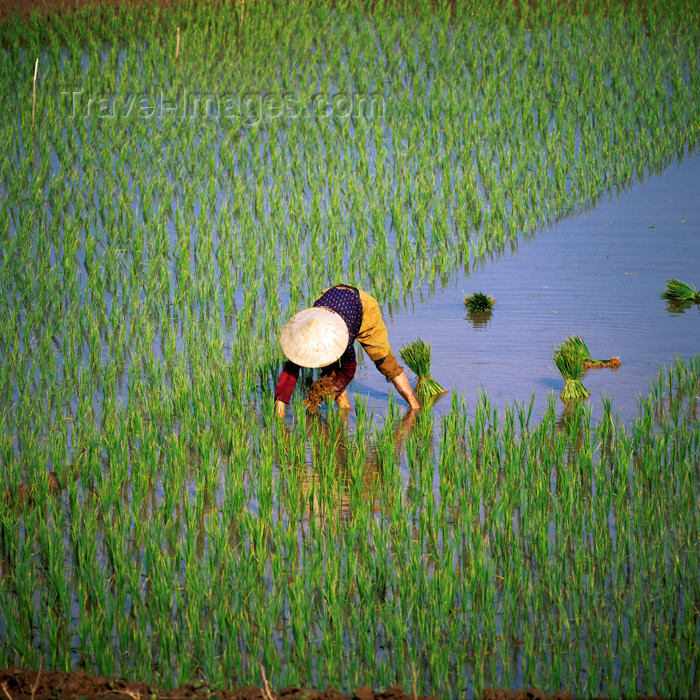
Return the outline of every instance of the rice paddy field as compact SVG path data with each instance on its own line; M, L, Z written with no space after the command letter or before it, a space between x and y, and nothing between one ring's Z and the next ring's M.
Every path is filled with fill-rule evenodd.
M489 8L470 2L235 2L91 8L8 20L0 26L0 461L4 482L0 513L0 665L120 675L172 688L191 681L213 689L249 685L333 687L348 693L363 685L445 697L479 697L485 687L568 689L578 696L700 698L700 444L697 304L671 305L660 298L665 278L680 277L697 286L697 207L686 217L676 256L661 254L628 270L615 242L625 226L605 229L619 275L669 265L657 288L608 286L628 298L639 292L659 325L672 318L677 337L660 325L633 329L626 308L596 297L595 322L582 293L610 270L604 254L581 257L553 292L528 292L523 257L533 250L536 269L546 269L547 254L578 255L570 222L582 238L597 214L668 171L697 174L700 121L700 13L694 2L518 3ZM284 421L275 420L272 392L283 359L276 337L287 318L339 280L358 285L379 299L395 347L420 335L433 345L432 372L450 393L413 414L370 367L360 369L349 418L333 407L308 417L298 390ZM551 350L581 327L594 354L621 355L628 387L616 405L610 373L583 376L591 398L564 404ZM490 334L516 294L566 310L565 324L514 322L533 365ZM464 295L494 293L493 320L465 318ZM468 354L445 305L461 304L461 322L484 352ZM625 244L635 256L659 223L650 217ZM457 377L477 376L490 351L499 358L485 387ZM510 286L480 288L511 265ZM699 194L683 175L678 191ZM606 321L618 331L592 332Z

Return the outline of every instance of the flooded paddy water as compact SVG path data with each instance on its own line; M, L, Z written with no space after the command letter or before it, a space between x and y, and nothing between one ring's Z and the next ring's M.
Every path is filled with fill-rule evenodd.
M455 274L443 288L423 290L422 300L387 317L391 343L397 348L419 336L432 345L432 371L445 387L464 396L474 409L481 389L499 408L517 402L529 405L534 395L533 418L540 419L546 408L549 394L559 394L564 383L552 359L552 349L573 333L582 336L595 358L620 357L622 364L618 370L600 369L587 371L582 382L593 393L588 400L595 420L602 415L601 395L611 398L613 410L626 423L638 417L638 397L647 395L650 380L657 378L660 365L670 365L674 357L693 358L700 352L700 304L673 304L661 298L667 279L678 278L700 286L700 156L697 151L653 174L649 174L621 191L608 193L586 211L573 214L475 265L466 276ZM381 413L388 388L368 361L351 386ZM464 295L480 291L491 295L498 301L492 313L471 318L464 305ZM433 407L438 415L450 408L447 396Z

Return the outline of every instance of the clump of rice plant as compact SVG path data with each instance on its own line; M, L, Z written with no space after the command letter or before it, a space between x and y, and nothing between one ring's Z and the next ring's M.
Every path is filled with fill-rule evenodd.
M431 353L430 344L425 343L422 339L418 339L402 347L400 351L400 357L408 366L414 374L418 377L418 381L414 390L417 396L426 397L437 396L446 393L446 390L435 381L430 375Z
M581 383L580 378L584 370L584 353L585 343L577 336L572 336L553 351L553 358L558 369L566 382L560 398L565 399L585 398L591 394Z
M696 303L700 303L700 293L694 287L676 279L671 279L666 281L666 290L661 294L662 298L672 301L688 301Z
M487 312L492 311L495 304L495 299L491 296L481 292L477 292L471 295L467 295L464 300L464 304L470 312Z
M326 375L313 382L310 387L303 401L305 407L311 414L315 414L323 402L331 402L337 393L332 376Z

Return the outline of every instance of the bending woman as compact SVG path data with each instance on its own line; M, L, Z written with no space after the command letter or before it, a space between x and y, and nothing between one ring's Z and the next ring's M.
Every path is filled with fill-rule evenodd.
M346 388L355 375L357 365L354 344L358 340L377 368L395 388L413 410L420 407L403 368L398 364L388 342L388 334L376 300L365 292L349 285L339 284L324 291L314 303L313 307L300 311L287 322L281 331L280 343L287 360L280 375L275 391L275 409L278 416L283 417L296 385L300 367L323 368L322 376L333 376L336 403L342 408L350 408Z

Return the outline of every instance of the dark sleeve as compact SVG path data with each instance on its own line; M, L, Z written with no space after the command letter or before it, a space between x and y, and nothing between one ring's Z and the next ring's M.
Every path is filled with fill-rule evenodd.
M297 382L299 373L299 366L287 359L284 365L274 392L274 398L286 404L289 403Z
M340 369L335 372L334 385L338 392L342 392L353 379L356 371L357 362L354 360L350 361L345 361L341 362Z

